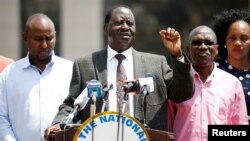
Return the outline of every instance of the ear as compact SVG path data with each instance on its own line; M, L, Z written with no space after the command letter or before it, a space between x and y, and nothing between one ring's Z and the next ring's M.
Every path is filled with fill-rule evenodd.
M190 48L191 48L188 44L186 47L187 56L191 61Z
M25 33L22 33L22 38L23 42L25 42L26 44L27 40L27 33L23 32Z
M219 45L215 45L216 54L217 56L219 51L218 50Z
M57 38L56 39L57 35L56 37L56 31L54 32L55 36L55 42Z
M186 48L188 56L189 54L190 56L190 46L187 45Z
M104 24L104 34L107 35L108 33L108 24Z

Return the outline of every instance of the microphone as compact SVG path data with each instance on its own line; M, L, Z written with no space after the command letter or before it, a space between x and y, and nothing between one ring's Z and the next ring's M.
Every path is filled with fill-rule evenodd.
M103 103L102 107L101 112L104 112L104 110L106 106L108 100L109 92L112 88L113 90L113 84L110 84L110 86L108 88L106 83L105 86L103 89L104 94L103 95Z
M80 111L85 107L88 102L90 98L88 97L87 88L85 88L76 99L74 103L74 107L78 106L78 111Z
M97 92L96 96L99 97L101 97L102 93L101 92L101 85L99 81L95 80L90 80L92 81L87 82L87 86L80 94L77 98L74 103L74 107L79 106L78 109L78 111L82 110L86 105L91 97L91 95L92 97L95 90ZM113 86L111 83L109 90L113 88ZM105 94L105 89L103 89L103 90Z
M138 94L140 90L140 88L139 81L137 80L126 80L124 83L123 87L123 91L126 93L134 94Z
M140 93L143 94L142 101L142 121L141 121L145 128L149 128L149 127L146 122L146 112L147 108L146 103L146 98L149 92L153 92L154 90L154 78L156 78L156 76L155 75L151 73L147 73L146 76L146 78L139 78L140 86L141 88Z
M100 82L96 80L91 80L87 82L87 88L88 96L91 100L90 111L90 117L94 116L96 111L96 105L95 105L97 98L98 98L102 97L102 93L101 86Z
M76 99L74 103L74 108L72 112L62 121L60 125L60 126L62 130L64 126L68 124L69 124L70 121L72 121L76 113L81 110L85 107L89 100L89 98L87 94L87 89L85 88L79 95Z
M87 87L88 97L91 98L93 99L91 100L97 100L94 98L98 98L102 97L102 92L101 87L102 87L100 82L96 80L91 80L87 82Z
M153 92L154 90L154 82L153 77L147 77L143 78L140 78L138 79L140 87L140 93L143 93L143 91L146 87L147 91L148 92Z
M104 100L108 100L109 92L109 91L113 89L113 84L110 84L108 88L105 84L105 88L104 86L103 91L104 95L103 93L103 98Z
M136 94L143 94L143 90L145 92L146 89L147 93L155 91L154 90L154 78L152 77L146 77L144 78L140 78L137 80L129 80L125 81L123 86L123 90L125 93Z
M87 84L86 88L83 90L75 100L74 104L74 108L72 112L60 123L61 128L68 124L71 120L72 121L76 113L84 108L90 99L95 103L96 99L96 97L101 97L102 93L101 92L101 85L99 81L95 80L90 80L92 81L88 81Z

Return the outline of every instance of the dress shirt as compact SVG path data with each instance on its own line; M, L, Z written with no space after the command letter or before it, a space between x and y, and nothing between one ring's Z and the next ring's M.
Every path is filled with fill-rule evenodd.
M202 82L197 72L192 68L195 84L195 94L191 99L184 102L178 104L171 101L168 102L168 112L169 116L168 121L169 131L174 133L175 141L208 141L208 125L241 124L248 124L247 113L244 95L241 83L237 78L230 74L215 67L212 73L208 78L205 83Z
M113 84L113 88L109 93L109 111L117 111L117 99L116 101L117 96L116 91L116 76L118 61L115 57L116 53L117 54L119 53L117 52L110 47L108 45L108 49L107 66L107 77L108 85ZM133 64L132 49L130 48L121 53L126 57L122 62L122 63L126 72L127 78L127 80L134 80ZM130 115L133 116L134 116L134 110L133 105L134 107L133 96L131 95L129 95L129 99Z
M53 52L52 60L46 66L46 67L41 74L38 68L30 64L28 57L28 55L24 58L17 61L6 68L1 75L0 80L0 141L42 141L45 129L51 126L52 121L58 111L59 105L63 103L63 101L69 93L69 86L71 78L73 62L56 56L55 56Z
M11 59L3 56L0 56L0 74L4 68L9 64L15 61Z
M234 67L227 62L227 60L218 60L217 65L217 67L235 76L240 80L243 87L247 108L249 122L250 124L250 69L247 69L241 70Z

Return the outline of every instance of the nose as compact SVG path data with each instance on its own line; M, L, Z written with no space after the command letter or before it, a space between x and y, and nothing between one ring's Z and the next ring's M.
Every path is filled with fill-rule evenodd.
M238 47L242 45L242 41L240 39L236 39L238 40L235 40L234 44L237 48Z
M208 47L203 41L199 47L201 49L207 49Z
M128 29L128 26L126 22L125 21L122 25L122 29Z
M43 48L47 48L48 46L47 41L46 40L42 40L41 43L41 47Z

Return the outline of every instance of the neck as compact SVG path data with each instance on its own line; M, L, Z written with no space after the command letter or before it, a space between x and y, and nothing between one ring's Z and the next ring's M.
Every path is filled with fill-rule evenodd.
M31 64L35 66L42 72L43 72L46 67L46 65L50 62L51 58L49 58L45 60L37 60L30 58L29 59Z
M241 70L246 69L250 69L250 57L249 56L241 59L236 59L228 57L227 60L229 64L233 66L233 67Z
M196 71L199 75L201 80L203 81L201 82L206 82L207 79L211 74L214 68L214 63L210 64L212 65L207 66L203 67L205 66L200 66L196 65L198 66L193 66Z

